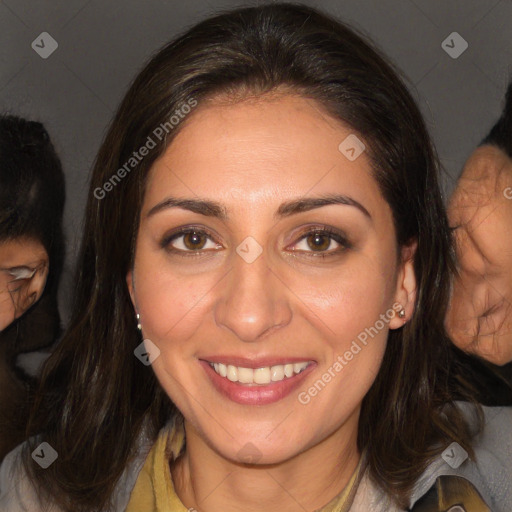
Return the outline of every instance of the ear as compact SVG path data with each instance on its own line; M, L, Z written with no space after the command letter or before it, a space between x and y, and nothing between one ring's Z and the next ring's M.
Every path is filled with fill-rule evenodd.
M390 329L397 329L403 326L412 316L414 312L415 303L417 292L417 284L414 269L414 259L417 247L417 242L415 239L411 244L404 246L401 251L401 264L398 272L395 296L395 302L392 307L396 314L389 322ZM405 312L405 316L401 319L397 314L402 308Z

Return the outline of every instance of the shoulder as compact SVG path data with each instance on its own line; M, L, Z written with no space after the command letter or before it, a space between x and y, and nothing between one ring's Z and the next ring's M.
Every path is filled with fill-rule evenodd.
M477 491L485 503L495 512L509 512L512 508L512 407L483 407L484 415L484 429L473 438L473 448L475 452L475 460L470 460L464 450L455 442L446 448L441 457L433 461L416 484L411 501L412 506L430 491L434 485L439 484L440 477L454 476L469 482L473 488ZM472 405L458 402L471 424L476 424L476 418Z
M25 471L21 462L21 453L26 443L22 443L6 455L0 466L0 503L2 512L20 512L37 511L42 509L35 487L32 484ZM54 506L50 512L59 512Z
M23 449L29 444L25 441L6 455L0 466L0 511L5 512L34 512L43 510L43 504L39 498L37 490L29 478L23 466L21 457ZM113 510L124 510L126 506L138 475L150 450L152 443L144 430L137 440L134 452L134 456L125 469L117 483L112 498ZM61 512L61 508L51 504L46 507L43 512Z
M112 496L113 510L125 510L129 502L131 494L135 486L138 477L141 472L154 444L154 440L148 435L147 430L144 428L139 436L135 450L135 454L131 461L127 466L117 483Z

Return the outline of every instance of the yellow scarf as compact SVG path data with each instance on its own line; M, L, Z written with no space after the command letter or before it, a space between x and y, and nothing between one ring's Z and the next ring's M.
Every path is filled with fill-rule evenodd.
M187 509L176 494L172 480L169 464L169 460L175 460L179 455L184 445L185 437L182 422L176 422L161 430L157 439L148 455L143 467L138 476L130 497L126 512L187 512L194 509ZM358 485L363 473L362 468L363 457L361 457L358 465L347 485L342 492L317 512L348 512L354 498Z

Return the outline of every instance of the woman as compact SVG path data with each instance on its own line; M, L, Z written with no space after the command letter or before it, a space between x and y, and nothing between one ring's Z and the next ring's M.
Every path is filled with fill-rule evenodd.
M41 123L10 115L0 116L0 459L26 438L24 434L29 408L29 396L35 384L39 363L48 353L42 352L55 342L60 332L60 320L57 303L58 285L64 252L62 221L65 194L62 168L46 130Z
M492 445L485 433L511 420L508 408L487 413L484 434L474 438L482 425L482 411L468 389L464 364L444 332L443 321L449 290L450 236L437 181L437 161L418 108L390 65L351 29L308 7L281 3L233 11L204 21L162 49L137 77L119 108L98 155L92 177L73 316L67 333L44 368L45 385L32 418L31 441L10 454L0 474L20 471L4 494L7 511L53 504L57 510L199 511L266 510L401 510L429 506L443 477L460 479L467 485L463 499L479 499L504 511L512 499L494 478L510 470L507 450L498 450L489 473L480 464Z

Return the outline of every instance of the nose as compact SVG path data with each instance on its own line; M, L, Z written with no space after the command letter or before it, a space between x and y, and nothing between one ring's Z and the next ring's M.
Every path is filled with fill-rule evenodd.
M215 319L218 326L228 329L236 335L239 340L246 342L254 342L259 340L265 335L276 329L284 327L290 323L292 316L289 300L290 292L286 286L268 264L265 252L265 250L255 261L249 262L237 254L233 254L233 263L231 271L227 275L220 295L215 306Z

